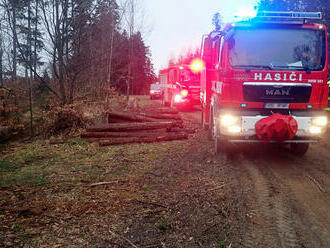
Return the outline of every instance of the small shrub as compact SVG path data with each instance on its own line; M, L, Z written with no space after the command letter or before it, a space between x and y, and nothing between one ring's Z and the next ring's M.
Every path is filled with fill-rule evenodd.
M11 163L7 161L2 160L4 161L0 161L0 170L3 171L8 172L12 172L16 170L17 168Z
M21 154L21 158L23 163L31 163L35 161L36 160L36 156L34 152L31 150L27 150L25 151Z
M22 122L22 112L20 108L18 106L16 102L17 99L13 90L9 90L4 88L0 88L0 126L5 126L9 128L9 133L13 134L12 135L12 136L17 134L21 132L24 128L24 126Z
M157 228L162 231L166 231L169 227L168 223L163 221L162 221L157 224Z
M69 104L71 105L58 106L54 107L45 115L44 120L44 126L43 130L46 137L55 136L63 134L66 135L71 134L82 128L86 125L82 110L80 104Z

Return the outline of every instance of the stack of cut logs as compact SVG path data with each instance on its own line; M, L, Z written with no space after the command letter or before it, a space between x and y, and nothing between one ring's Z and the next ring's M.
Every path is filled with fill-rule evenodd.
M133 113L124 113L112 112L108 113L108 123L100 125L92 126L87 128L85 133L81 134L81 138L91 142L98 142L100 146L105 146L132 143L147 143L165 141L188 139L188 133L192 133L195 131L183 128L183 122L177 111L170 109L163 109L151 110L149 112Z

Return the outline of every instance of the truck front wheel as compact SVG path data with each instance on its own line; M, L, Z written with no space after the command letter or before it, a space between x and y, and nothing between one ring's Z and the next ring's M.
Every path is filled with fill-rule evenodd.
M216 116L217 116L215 110L213 106L210 110L210 126L208 132L209 130L209 136L214 142L215 154L218 154L223 153L227 150L225 148L226 146L226 142L223 138L219 131L219 127Z
M208 131L208 139L210 140L214 140L215 138L215 130L213 116L213 108L210 108L210 115L209 120L210 120L209 124L210 123L209 127L207 131Z
M292 154L299 156L302 156L303 155L307 152L309 147L309 143L292 143L290 146L290 150Z

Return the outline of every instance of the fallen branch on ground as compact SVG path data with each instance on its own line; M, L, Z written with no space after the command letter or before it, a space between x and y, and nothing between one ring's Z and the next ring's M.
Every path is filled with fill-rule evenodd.
M114 183L118 183L118 181L114 181L110 182L103 182L93 183L89 185L92 187L102 185L113 184Z
M132 247L137 248L139 247L137 246L131 241L125 237L120 235L116 233L115 233L109 229L109 233L113 235L114 236L118 237L118 238L127 242L128 242Z

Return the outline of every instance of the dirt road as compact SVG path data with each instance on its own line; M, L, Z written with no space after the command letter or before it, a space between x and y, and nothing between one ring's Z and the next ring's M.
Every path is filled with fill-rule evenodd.
M234 158L227 160L222 154L214 158L215 163L222 163L226 159L227 170L233 178L231 186L235 189L229 189L234 194L243 197L237 199L241 206L247 206L244 212L248 218L238 229L245 229L241 241L237 243L233 240L235 247L330 247L330 141L327 135L322 142L312 145L305 157L298 157L291 155L285 147L266 145L247 145L239 147ZM183 113L186 117L199 122L199 112ZM203 163L208 162L204 159ZM243 213L235 213L240 215Z

